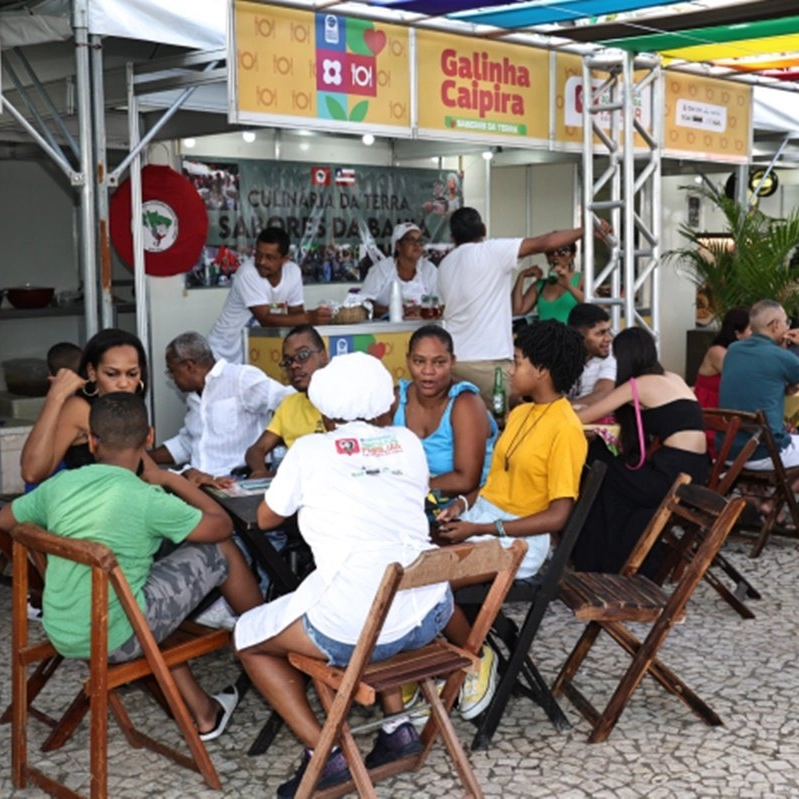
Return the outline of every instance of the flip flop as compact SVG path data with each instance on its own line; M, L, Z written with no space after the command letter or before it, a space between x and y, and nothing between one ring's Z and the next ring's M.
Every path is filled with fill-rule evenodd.
M199 739L205 742L214 740L223 734L239 701L239 696L238 691L235 685L231 685L212 697L217 702L219 706L214 727L210 730L203 733L199 733Z

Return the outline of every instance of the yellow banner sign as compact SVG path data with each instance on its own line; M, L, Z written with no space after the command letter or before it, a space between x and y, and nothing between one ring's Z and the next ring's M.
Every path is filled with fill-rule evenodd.
M664 151L667 156L686 157L699 157L717 162L749 163L751 133L752 87L732 82L674 72L666 72Z
M330 14L301 11L236 0L234 6L236 106L232 113L232 122L258 124L294 124L331 130L356 130L363 127L396 135L410 135L411 114L408 29L401 27Z
M547 140L548 131L549 84L547 52L526 47L420 30L416 34L419 83L418 100L418 125L420 132L438 137L449 136L462 139L473 137L482 140L501 138Z

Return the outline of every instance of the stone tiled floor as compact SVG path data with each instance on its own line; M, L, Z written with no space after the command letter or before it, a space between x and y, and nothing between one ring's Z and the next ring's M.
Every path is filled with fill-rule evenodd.
M686 623L676 627L662 651L663 659L723 717L724 727L708 728L680 702L646 678L606 744L587 745L587 726L566 702L563 706L574 725L571 731L557 734L539 709L523 698L514 699L489 751L470 754L480 781L487 796L632 799L636 797L799 797L799 665L797 661L799 630L799 551L796 541L772 540L759 560L749 561L744 544L733 542L726 546L731 559L763 593L763 599L752 604L758 618L744 622L704 584L695 595ZM244 754L268 711L262 700L251 690L239 706L228 733L208 746L223 781L225 797L268 797L295 767L300 747L285 729L267 754L253 759ZM110 795L116 799L148 797L213 797L221 794L207 789L198 776L147 752L129 749L112 721L110 728ZM440 746L422 771L378 785L378 796L400 799L460 795ZM533 651L545 676L551 680L581 628L560 604L551 607ZM593 696L608 695L623 660L614 645L599 646L581 680ZM55 773L69 773L72 786L86 788L86 731L84 727L62 750L45 758ZM4 707L9 695L10 588L0 585L0 696ZM196 671L208 689L219 689L237 675L237 667L229 655L199 663ZM12 791L7 756L0 765L0 796L40 797L39 790ZM149 698L136 703L138 714L169 728ZM0 753L10 751L10 729L0 726ZM470 740L471 726L458 720L457 727L464 741ZM35 742L44 730L35 721L32 727ZM58 681L52 701L60 700Z

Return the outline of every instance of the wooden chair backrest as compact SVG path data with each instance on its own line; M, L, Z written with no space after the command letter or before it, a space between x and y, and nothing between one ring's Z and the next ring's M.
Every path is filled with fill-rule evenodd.
M764 439L764 432L766 428L757 415L728 409L703 409L703 419L706 430L724 434L716 455L706 486L725 496L729 493L739 476L746 462L751 459L756 449ZM730 453L738 432L748 433L749 437L734 459L730 460Z

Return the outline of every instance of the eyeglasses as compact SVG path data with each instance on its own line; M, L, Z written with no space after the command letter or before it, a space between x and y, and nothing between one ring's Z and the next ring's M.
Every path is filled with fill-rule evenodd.
M568 247L561 247L546 253L546 257L550 258L554 256L564 256L572 254L572 250Z
M305 348L300 350L293 356L286 356L277 364L284 370L289 368L296 363L300 365L306 362L311 356L313 354L321 352L322 348L313 349Z
M405 243L417 245L422 245L424 242L423 238L419 237L411 236L406 236L399 240L401 243Z

